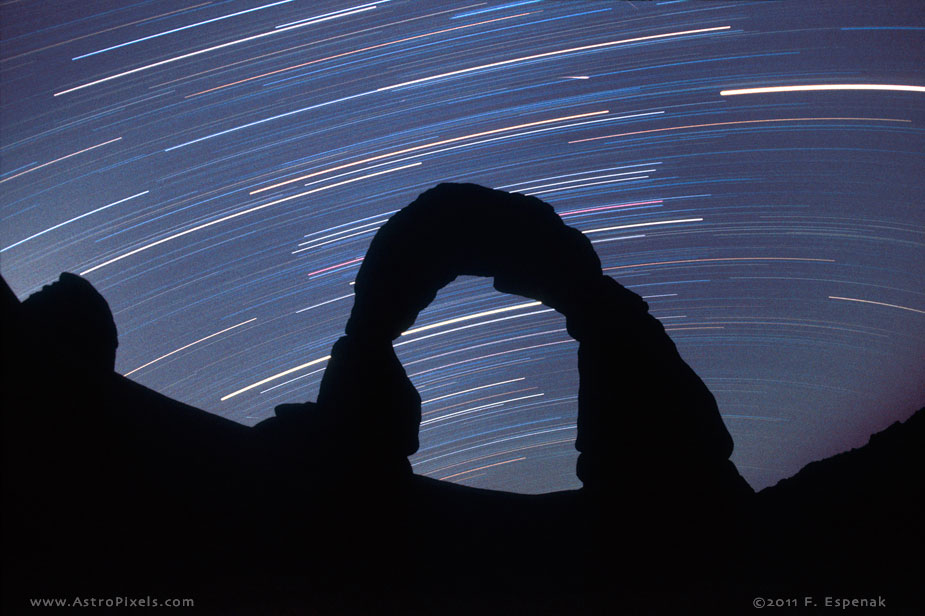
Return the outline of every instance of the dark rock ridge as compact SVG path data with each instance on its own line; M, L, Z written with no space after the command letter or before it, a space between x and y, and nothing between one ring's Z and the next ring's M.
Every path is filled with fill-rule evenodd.
M922 594L914 589L921 588L923 535L922 525L925 493L921 470L925 468L925 409L921 409L904 422L897 422L871 437L867 445L808 465L795 475L759 492L755 501L756 517L765 527L755 532L756 554L768 559L763 565L768 572L787 571L787 576L767 575L763 581L763 588L783 587L812 594L829 589L832 596L837 589L849 597L893 596L893 607L907 606L912 614L923 607Z
M6 613L26 612L29 597L192 597L200 611L216 613L690 613L748 613L755 598L787 600L787 610L814 612L830 598L881 598L893 609L922 607L914 590L921 576L923 412L875 436L862 448L808 466L795 476L755 495L729 460L733 444L709 391L684 361L643 300L603 274L590 242L538 199L467 185L442 185L423 194L379 229L355 281L355 303L343 337L335 343L316 402L281 405L274 416L251 429L180 403L113 373L117 335L107 303L88 282L68 273L21 304L3 283L3 606ZM491 276L497 290L537 299L565 314L569 333L579 341L578 473L583 489L531 496L462 487L413 475L407 457L417 449L421 400L391 347L442 287L460 274Z

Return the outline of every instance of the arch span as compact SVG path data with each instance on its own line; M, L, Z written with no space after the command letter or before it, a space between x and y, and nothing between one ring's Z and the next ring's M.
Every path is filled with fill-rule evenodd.
M354 305L343 337L335 343L319 390L318 405L364 457L410 471L406 458L417 450L422 401L393 351L392 341L410 327L440 289L462 274L492 277L496 290L538 300L564 314L569 332L579 343L578 475L588 489L632 481L640 487L678 482L683 485L748 488L728 459L733 442L721 419L712 395L680 356L659 322L650 315L645 301L602 273L601 263L587 237L564 223L551 206L536 198L467 184L442 184L426 192L389 219L376 234L356 278Z

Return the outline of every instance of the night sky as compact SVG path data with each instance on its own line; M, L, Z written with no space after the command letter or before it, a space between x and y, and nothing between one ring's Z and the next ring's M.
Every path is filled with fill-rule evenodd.
M734 461L754 488L770 485L812 461L864 443L870 434L908 416L925 401L925 286L922 125L925 120L925 10L919 0L903 2L432 2L202 1L2 2L0 237L2 274L22 299L68 270L88 277L112 307L119 333L118 372L167 395L249 426L271 415L276 404L315 400L328 353L350 314L353 277L378 226L421 192L442 181L472 182L541 197L593 241L607 273L645 298L686 359L712 390L735 443ZM528 492L579 487L575 474L576 350L561 315L523 298L499 294L487 279L461 278L441 292L395 349L424 400L420 451L411 459L417 473L474 486Z

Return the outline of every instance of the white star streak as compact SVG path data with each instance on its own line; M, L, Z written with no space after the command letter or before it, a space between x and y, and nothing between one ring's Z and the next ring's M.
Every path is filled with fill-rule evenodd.
M487 404L458 411L435 418L422 421L420 425L422 427L438 422L489 408L494 408L505 404L511 402L545 396L543 393L539 393Z
M286 28L293 25L301 24L307 21L317 20L334 16L350 11L357 11L361 9L369 10L368 6L375 9L377 4L385 4L391 0L378 0L378 1L339 10L305 19L299 20L295 22L291 22L277 26L277 28Z
M451 367L465 363L482 360L493 357L551 346L557 345L575 343L573 339L564 340L512 349L455 362L409 375L409 378L425 374L433 371ZM446 356L467 352L473 349L488 346L501 344L515 339L519 339L531 336L552 333L559 333L565 329L520 336L515 336L507 339L478 344L465 348L432 355L421 359L403 362L405 366L407 366L435 359Z
M536 182L545 182L551 180L584 175L589 172L580 172L554 176L494 187L499 190L507 190L518 187L522 187L517 190L530 190L556 185L561 183L550 184L542 186L523 187ZM653 162L651 163L639 163L595 170L592 172L608 171L663 164L660 162ZM628 116L622 116L617 119L665 113L663 111L636 114ZM597 179L585 177L570 181L584 181L588 179ZM576 213L571 211L566 213ZM608 176L598 176L601 177L610 177ZM638 170L634 172L642 172Z
M526 456L490 464L445 476L440 478L441 481L445 481L463 475L498 466L520 461L527 459Z
M679 219L664 221L659 221L644 223L639 223L600 228L583 231L582 233L587 234L632 228L633 228L685 223L692 222L699 222L703 221L703 218L690 218L686 219Z
M418 337L404 342L394 343L392 347L396 347L419 342L425 339L431 338L436 336L440 336L464 330L487 325L499 322L522 318L538 314L552 312L555 310L551 308L516 315L508 316L459 327Z
M327 190L339 186L371 177L404 169L422 164L418 162L412 164L366 175L300 193L241 211L194 227L161 239L128 252L83 271L80 275L84 275L133 255L186 235L233 219L248 214L288 201L311 194Z
M594 112L549 119L480 132L428 143L383 154L294 178L249 192L255 194L313 177L327 173L390 157L418 151L428 148L498 133L557 122L600 115L609 113L608 109Z
M371 229L367 229L332 239L318 243L313 244L309 246L292 251L291 254L295 254L339 241L376 231L381 227L375 227Z
M435 328L451 324L482 317L525 308L538 306L542 303L538 301L529 302L481 312L446 320L405 331L401 335L408 335Z
M716 27L684 31L624 39L548 52L521 57L462 69L404 82L381 88L377 91L386 91L407 86L486 69L555 56L610 47L632 43L700 33L728 30L731 26Z
M87 152L122 139L122 136L93 146L92 146L56 159L31 168L16 174L0 180L0 184L13 179L66 159L70 158L79 154Z
M385 220L378 220L372 222L357 226L320 237L304 242L299 243L298 246L303 246L340 235L353 231L374 225L380 225L387 221ZM350 222L346 225L340 225L343 226L349 226ZM305 237L309 237L307 234Z
M147 367L155 363L200 343L242 326L257 320L257 318L255 317L248 320L206 336L163 355L124 374L126 377Z
M77 86L55 93L55 97L77 91L116 79L206 53L250 41L274 35L294 29L303 27L331 19L342 17L369 10L373 10L376 7L366 8L348 13L339 14L325 18L298 24L286 28L282 28L229 42L166 59L161 61L139 67Z
M642 176L638 176L598 182L591 182L583 184L575 184L568 186L540 191L532 191L525 193L532 196L552 193L600 185L608 185L622 182L647 179L651 176L643 175Z
M525 377L517 378L480 386L429 399L421 402L422 405L434 402L448 398L479 390L506 384L525 380Z
M316 374L323 371L325 368L321 368L288 380L260 391L259 394L267 393L273 390L278 388L283 387L294 382L308 377Z
M630 239L635 239L647 237L643 234L639 234L637 235L633 235L602 239L598 240L594 240L591 242L592 244L609 242L614 241Z
M112 203L106 205L63 222L53 226L8 246L0 249L0 253L15 247L33 239L71 223L119 204L124 203L134 198L148 194L149 191L142 192Z
M282 0L270 4L241 11L176 28L144 37L81 55L72 58L74 61L138 43L181 31L197 27L241 15L292 2L294 0Z
M424 464L453 455L457 455L469 451L495 445L513 440L567 430L574 430L577 426L573 424L565 426L547 429L524 433L502 438L468 447L459 449L449 453L431 457L417 462L419 464Z
M823 121L861 121L884 122L895 122L912 123L907 119L884 118L864 117L801 117L797 118L781 118L719 122L642 130L587 138L569 141L570 144L580 143L635 135L659 133L668 131L683 130L694 128L702 128L750 124L792 122Z
M833 299L845 301L849 301L876 305L900 309L918 313L925 314L925 311L908 307L876 301L852 298L833 296L829 296L829 299Z
M323 357L304 363L271 376L249 385L224 396L219 399L223 402L240 394L251 390L270 382L293 373L329 360L332 356L328 355Z
M352 293L329 300L295 311L295 314L297 314L325 305L351 297L353 297L354 293Z
M724 90L720 92L720 96L729 96L753 94L776 93L806 91L864 90L925 92L925 87L921 86L886 84L820 84L818 85L800 85L765 87Z

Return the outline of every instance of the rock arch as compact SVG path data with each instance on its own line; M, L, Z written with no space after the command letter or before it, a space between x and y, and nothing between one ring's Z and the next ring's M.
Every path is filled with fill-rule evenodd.
M491 277L497 290L538 300L565 315L569 333L579 342L578 475L587 488L632 483L635 491L670 481L725 490L749 489L728 460L733 442L721 419L712 394L681 358L661 324L648 314L646 302L602 273L600 261L584 234L565 224L551 206L536 198L467 184L442 184L424 193L388 220L375 235L356 279L354 305L342 338L335 343L319 390L318 406L336 432L363 458L411 472L406 457L417 450L421 399L394 353L391 342L410 326L441 289L461 274Z

